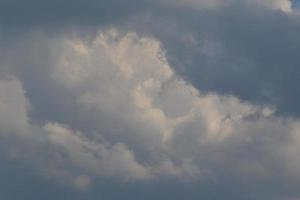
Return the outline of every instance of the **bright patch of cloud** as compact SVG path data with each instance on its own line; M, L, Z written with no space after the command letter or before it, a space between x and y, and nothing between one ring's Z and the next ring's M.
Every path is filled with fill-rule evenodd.
M103 176L129 181L159 179L165 177L174 177L180 180L217 180L222 172L238 171L240 178L272 179L272 175L278 172L275 165L299 176L295 159L298 155L300 139L296 136L300 130L298 121L273 116L273 109L244 103L235 97L215 94L203 94L174 73L166 60L159 42L151 38L141 37L134 33L122 34L117 30L102 31L91 43L78 38L65 37L60 40L59 45L50 47L60 52L45 75L49 81L57 84L61 90L72 96L72 100L84 115L90 114L92 120L98 121L90 131L82 130L74 124L64 124L53 121L37 124L32 123L29 118L28 102L31 96L26 97L22 84L15 78L0 80L0 108L5 114L0 117L0 132L20 139L22 132L30 133L32 138L41 138L32 140L35 145L28 146L32 159L41 151L45 151L45 159L40 160L46 174L58 176L80 188L90 187L93 180ZM257 152L250 152L249 147ZM291 144L291 137L295 138Z

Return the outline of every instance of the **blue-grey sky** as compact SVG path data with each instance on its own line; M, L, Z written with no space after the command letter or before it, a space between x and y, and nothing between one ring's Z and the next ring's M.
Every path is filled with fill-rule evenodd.
M138 200L142 199L173 200L197 199L218 200L299 200L300 167L300 93L298 87L300 83L300 15L297 1L281 0L87 0L30 0L24 1L0 0L0 199L9 200L37 199L50 200L92 200L96 199L111 200Z
M293 6L297 8L300 6L300 1L298 0L294 0L293 2Z

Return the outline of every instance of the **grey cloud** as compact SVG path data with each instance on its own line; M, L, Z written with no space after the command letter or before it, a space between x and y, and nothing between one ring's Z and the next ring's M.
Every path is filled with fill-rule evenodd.
M299 15L294 11L289 11L289 1L259 1L255 2L219 1L167 1L137 2L133 0L125 2L83 1L28 1L24 4L12 1L1 1L1 26L5 29L1 32L0 63L0 132L3 163L15 163L0 170L4 178L0 183L8 184L0 196L7 199L37 198L60 199L93 199L101 197L108 199L184 199L188 198L227 199L298 199L298 187L300 179L299 162L299 119L274 114L273 106L281 113L298 116L297 99L297 38ZM25 189L19 193L14 192L16 185ZM15 179L10 179L9 174L22 173ZM21 171L17 165L26 166ZM108 29L101 25L113 27Z
M250 1L239 2L233 1L223 1L215 0L213 4L206 1L177 1L171 2L166 0L161 2L155 1L136 1L132 0L121 3L116 1L64 1L28 1L24 3L9 1L1 1L3 32L13 29L25 30L33 28L51 30L55 32L68 27L94 27L114 25L137 29L142 34L152 35L160 40L165 47L168 60L175 69L197 87L202 90L219 92L225 94L234 94L247 101L265 104L274 104L278 109L279 113L298 116L299 110L297 104L299 95L296 89L289 89L298 84L298 72L297 67L299 63L297 54L298 50L299 15L295 13L286 13L276 10L282 5L291 6L289 2L284 0L272 1L267 0L254 2ZM212 10L211 5L222 5Z
M159 20L159 17L153 17L155 22L154 24L150 18L146 19L149 28L137 25L139 30L144 33L148 33L154 29L154 35L161 40L163 45L166 50L168 60L173 68L199 89L206 91L215 91L219 93L237 95L242 99L247 101L264 104L274 104L278 109L278 113L283 114L298 116L299 112L299 107L297 103L300 96L297 89L299 73L298 67L299 63L298 55L299 49L299 13L292 14L251 6L233 6L219 11L212 11L200 12L191 10L179 12L173 15L169 15L165 20Z
M96 30L100 27L114 25L123 27L127 29L134 29L144 35L154 36L160 40L166 50L168 60L173 68L198 88L205 91L212 91L239 96L242 100L265 104L273 104L278 107L278 113L298 116L299 110L297 105L298 97L297 90L289 88L298 84L297 76L298 50L299 14L295 11L286 13L277 9L287 10L291 5L290 1L284 0L245 1L241 2L232 0L222 1L218 0L210 1L203 0L199 1L187 0L167 1L137 1L133 0L120 3L116 1L60 1L32 1L24 3L17 3L13 1L1 1L2 16L3 34L17 34L26 30L38 29L55 32L73 27L76 33L83 29ZM16 29L20 31L11 31Z
M51 1L45 0L30 0L23 2L12 0L1 0L0 3L1 12L0 19L0 25L5 29L9 29L16 30L32 28L47 28L51 27L51 29L63 28L75 25L95 25L108 24L120 22L125 20L129 17L148 12L157 14L158 13L167 13L171 10L175 11L183 9L199 10L212 9L218 8L232 4L234 4L239 1L233 0L209 0L165 0L161 1L155 0L142 0L144 1L132 0L121 1L113 0L108 1L102 0L88 0L84 1L76 0L71 0L59 1L55 0ZM290 1L286 0L264 0L262 1L256 1L253 3L263 6L274 8L280 8L287 11L291 6ZM252 2L247 0L244 2Z
M204 197L220 199L240 198L251 199L288 199L299 195L295 186L300 182L297 156L299 152L299 122L295 119L274 116L270 108L240 102L236 97L202 93L175 74L164 56L159 41L146 37L141 38L134 33L123 34L115 28L100 32L94 40L88 42L80 37L65 35L55 38L40 34L28 36L28 40L17 44L9 50L6 62L11 64L11 74L16 78L0 79L0 103L6 104L5 114L0 120L2 135L3 148L8 150L9 159L33 163L33 169L39 172L37 181L46 182L43 187L53 189L52 181L77 187L64 189L72 196L75 192L78 199L86 193L92 198L100 195L97 188L102 186L100 179L113 180L112 189L118 191L118 187L124 187L129 190L133 187L139 187L133 181L138 181L146 191L137 197L145 196L154 190L158 190L158 198L171 198L173 194L178 198L184 194L197 198ZM14 129L20 125L5 123L5 116L16 113L14 122L21 121L22 128ZM188 187L172 194L163 196L163 189L179 188L184 186ZM115 194L100 189L108 199L118 198ZM133 197L121 188L120 192L129 198ZM32 72L37 73L38 78L30 79ZM44 98L38 95L43 90L47 91ZM15 60L13 55L22 55L21 60ZM130 181L126 186L117 186L124 181ZM6 133L9 129L14 130L8 137ZM39 111L44 107L50 107L42 112L43 116ZM31 109L26 107L27 102L31 104ZM208 188L215 188L218 193ZM59 193L57 198L64 198ZM64 108L68 103L72 106ZM198 187L204 189L198 192ZM236 188L242 192L235 192Z
M18 30L29 29L33 27L41 28L42 27L46 28L51 27L55 29L65 27L65 26L80 25L86 24L86 25L110 23L118 21L119 19L123 19L137 12L144 10L146 6L145 2L133 0L131 1L122 1L122 2L114 0L110 1L104 1L90 0L86 1L72 0L62 1L32 0L24 2L2 0L0 3L1 10L0 24L6 29Z

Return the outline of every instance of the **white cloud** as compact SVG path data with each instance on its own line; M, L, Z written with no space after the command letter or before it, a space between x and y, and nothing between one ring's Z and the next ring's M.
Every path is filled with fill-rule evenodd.
M240 3L240 1L238 0L174 0L166 0L162 1L163 4L167 4L176 5L182 7L187 7L195 9L203 10L204 9L221 9L225 7L227 7L231 5L236 5ZM291 12L292 10L292 2L289 0L247 0L244 2L257 6L262 6L268 9L272 9L279 10L286 12Z
M111 124L102 124L103 130L111 130L118 127L114 133L116 138L123 142L128 143L137 155L137 159L143 163L148 175L143 177L167 176L186 177L200 177L204 174L212 174L208 168L202 167L201 158L199 161L197 150L201 152L204 148L227 148L226 143L235 138L241 138L241 146L246 145L262 137L271 137L271 132L276 131L275 135L285 134L289 135L291 123L272 116L273 109L242 103L237 98L230 96L222 96L215 94L202 94L175 74L164 58L164 54L157 40L140 37L133 33L122 35L116 30L109 30L101 33L91 44L76 40L68 40L65 45L69 46L62 55L62 59L67 61L67 67L58 63L54 69L53 78L67 88L71 85L78 104L86 108L88 112L92 110L97 111L102 118L107 118ZM81 80L74 85L73 77L67 79L74 66L78 67L79 72L74 80ZM77 51L73 44L80 44L82 49L86 49L83 54ZM142 148L146 155L140 156L137 149ZM190 147L180 146L184 144L190 145ZM64 73L64 77L59 75Z
M286 12L291 12L292 10L292 2L289 0L264 0L262 1L253 1L257 4L260 4L268 8L279 10Z
M0 125L1 128L0 131L1 134L29 134L28 119L29 121L27 114L29 110L29 103L26 98L21 84L16 78L12 77L7 77L0 81Z
M44 128L47 134L48 134L49 140L55 147L60 148L65 152L68 159L75 167L77 166L83 170L93 174L101 176L105 176L120 177L126 180L144 179L150 177L149 173L146 168L138 163L135 159L133 152L131 152L125 144L119 143L113 145L109 145L109 143L103 143L95 141L95 139L89 139L79 132L75 132L59 124L46 124Z
M34 125L29 118L28 102L21 84L16 78L4 79L0 81L0 113L6 113L0 116L0 131L7 134L11 132L17 136L23 132L32 132L32 138L41 138L41 145L33 145L32 161L40 151L46 151L46 158L40 161L48 175L60 176L81 188L89 187L95 178L105 176L128 181L154 179L165 177L175 177L181 180L201 180L209 178L215 179L222 171L238 171L240 176L248 178L270 178L276 169L270 170L271 176L261 176L278 163L288 170L295 168L297 162L287 162L296 159L300 140L297 136L299 130L297 121L274 116L272 109L241 102L237 97L214 94L203 94L178 76L168 64L158 41L131 33L123 35L117 30L102 31L92 42L77 38L65 37L60 39L59 45L50 47L60 52L52 63L51 67L43 76L47 76L47 81L56 83L61 90L72 96L77 108L81 108L84 113L91 114L91 119L100 122L91 131L81 130L74 124L64 124L53 121ZM257 151L249 153L249 146ZM299 175L297 169L291 172ZM288 140L295 137L292 143Z

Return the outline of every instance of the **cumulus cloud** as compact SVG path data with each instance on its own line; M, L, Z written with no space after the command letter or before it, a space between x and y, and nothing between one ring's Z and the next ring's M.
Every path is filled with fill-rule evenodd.
M293 33L299 32L299 15L296 11L283 12L277 9L279 5L288 5L285 9L289 10L289 1L285 3L274 1L246 2L241 3L233 3L217 11L197 11L193 10L178 12L171 17L151 16L144 18L147 28L136 21L135 25L138 32L153 35L161 41L166 52L167 58L173 69L200 90L208 92L212 91L224 94L233 94L244 100L261 104L273 104L277 106L279 114L298 116L298 107L296 102L299 97L296 89L289 89L298 83L298 73L297 66L299 62L297 54L298 50L298 38Z
M171 178L181 181L196 181L222 184L225 180L230 179L240 182L246 181L245 186L260 185L281 181L276 187L300 181L297 156L299 152L299 124L298 120L274 116L274 109L242 102L237 97L220 95L213 93L202 93L177 75L166 60L165 53L157 40L146 37L141 37L132 32L124 34L116 29L110 29L99 33L95 39L86 41L79 37L66 37L58 38L58 43L49 42L47 37L43 38L45 45L51 44L51 49L60 54L54 54L52 65L47 71L40 72L45 78L42 84L50 88L58 87L61 91L52 91L62 95L61 102L68 95L72 96L71 100L67 98L68 102L84 116L89 116L90 123L88 129L70 118L64 121L54 120L53 115L49 114L49 120L34 122L35 111L34 98L40 98L33 95L29 95L17 76L0 79L0 104L4 114L0 119L2 137L16 147L20 142L29 140L18 153L19 159L28 159L38 164L45 176L53 176L64 182L70 183L82 189L93 186L93 182L102 177L108 177L123 181L138 181L167 179ZM66 117L70 117L58 101L50 106L53 111ZM41 50L32 64L43 58ZM35 44L36 38L31 38L29 45Z
M94 199L101 194L105 198L104 190L122 191L119 184L126 183L126 189L139 188L146 193L154 186L160 194L165 193L164 188L181 188L172 192L176 198L257 199L296 199L300 196L296 186L300 183L299 158L300 128L297 85L298 81L298 49L299 15L288 0L237 1L233 0L183 0L143 1L129 0L124 2L112 1L33 1L21 2L0 0L0 25L2 29L0 36L0 121L1 157L4 163L17 162L31 166L34 176L47 182L46 191L58 187L70 192L73 199L81 199L76 194L90 194L87 198ZM8 199L20 199L6 196L9 192L0 193L0 197ZM59 183L75 186L67 189ZM28 192L38 196L31 187ZM100 181L113 184L106 187ZM218 194L208 188L217 188ZM201 195L195 191L201 188ZM165 195L157 195L163 200ZM183 185L186 191L181 193ZM111 196L106 199L117 199Z

